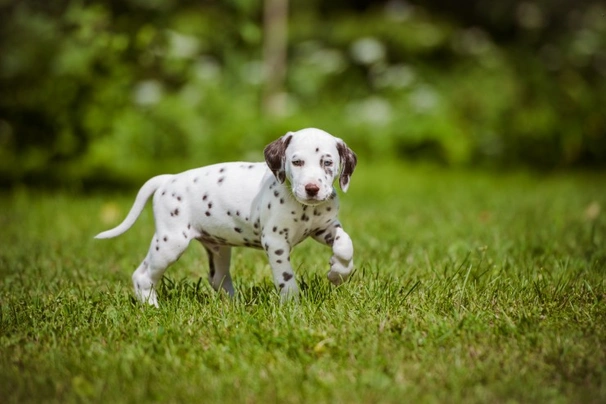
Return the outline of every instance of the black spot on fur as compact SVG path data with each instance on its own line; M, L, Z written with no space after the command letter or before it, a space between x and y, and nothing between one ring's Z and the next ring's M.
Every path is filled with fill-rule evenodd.
M284 204L284 199L282 198L280 198L279 202L281 203L279 204Z
M174 212L174 215L177 216L178 216L179 212L179 210L177 207Z
M274 231L272 232L276 232L277 230L277 226L274 226L272 230Z
M185 231L182 233L187 240L188 236L186 232Z
M225 177L220 177L217 182L220 186L223 182Z
M207 217L212 215L211 214L209 211L208 211L206 211L205 214Z
M275 190L277 191L274 191L274 196L277 197L279 196L279 191Z
M285 252L284 251L283 249L279 249L275 251L275 254L277 255L281 255Z
M218 171L221 173L223 173L225 170L225 168L222 168Z
M329 212L332 210L332 207L329 206L325 209Z
M267 208L270 209L271 209L271 203L268 203L268 204Z
M209 197L208 196L206 193L204 196L203 194L202 200L206 201L205 200Z
M283 289L285 285L284 283L280 283L279 286L280 289Z
M278 264L281 264L283 261L279 259L276 261Z
M305 222L305 221L309 221L309 217L305 214L304 213L301 217L301 220Z
M318 230L315 234L316 236L320 236L321 235L327 230L324 229L320 229L322 230Z
M293 274L288 272L283 272L283 277L284 281L289 281L293 276Z
M164 242L167 242L168 238L167 236L164 236L163 239Z
M242 229L237 227L235 227L234 230L239 233L242 233Z

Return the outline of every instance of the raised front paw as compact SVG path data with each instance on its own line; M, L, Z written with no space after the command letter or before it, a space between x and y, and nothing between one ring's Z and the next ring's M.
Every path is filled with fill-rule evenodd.
M341 228L337 228L333 245L333 255L330 260L330 264L331 268L327 275L328 278L333 284L338 285L347 280L354 268L353 261L353 246L350 236Z
M330 258L330 269L327 275L328 279L335 285L339 285L344 282L348 279L352 272L354 267L353 263L353 259L348 261L341 259L334 255Z

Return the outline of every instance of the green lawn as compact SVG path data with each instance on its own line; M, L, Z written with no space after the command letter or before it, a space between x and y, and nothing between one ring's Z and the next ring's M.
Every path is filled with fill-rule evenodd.
M113 240L93 240L93 235L118 223L128 210L136 192L90 196L17 190L0 196L0 401L5 402L204 402L299 403L336 402L466 402L606 402L606 213L606 176L598 174L489 174L392 165L370 166L361 161L348 193L342 196L341 220L354 241L357 270L351 281L335 289L325 278L330 250L309 240L296 248L292 261L304 290L300 304L280 306L263 252L246 249L234 250L232 272L239 295L233 302L213 292L206 280L208 270L202 246L194 244L168 272L160 294L160 309L141 307L132 299L130 275L145 254L154 228L149 206L131 231Z

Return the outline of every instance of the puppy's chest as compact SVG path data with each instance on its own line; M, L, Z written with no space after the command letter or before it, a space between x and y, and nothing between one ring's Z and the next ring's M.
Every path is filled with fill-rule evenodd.
M334 221L336 214L336 207L329 202L320 206L299 206L299 208L290 210L281 215L281 220L268 220L267 227L273 232L277 231L279 236L283 234L285 239L291 244L294 245L302 241L306 238L327 227L330 223Z
M228 187L208 187L198 188L192 193L195 203L192 207L192 220L198 233L197 238L206 243L213 244L262 248L264 238L282 240L293 246L326 227L334 220L338 212L338 198L334 198L316 206L303 205L294 199L287 188L275 183L275 181L267 181L255 190L250 184L233 184L240 186ZM225 185L231 185L227 180Z
M301 204L288 194L284 195L283 188L261 199L255 204L253 217L260 222L262 233L260 238L284 240L292 247L308 237L313 235L320 230L325 229L334 221L338 211L338 202L336 198L315 206Z

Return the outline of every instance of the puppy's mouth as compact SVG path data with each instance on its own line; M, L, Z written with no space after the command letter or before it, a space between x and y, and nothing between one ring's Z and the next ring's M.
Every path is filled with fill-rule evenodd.
M319 205L327 201L329 199L327 198L319 199L315 197L310 197L302 198L296 197L297 201L304 205L310 206L314 206Z
M332 199L337 195L333 188L333 193L326 195L317 195L311 196L307 195L303 196L297 195L297 193L293 191L293 195L298 202L304 205L311 206L316 206L324 203Z

